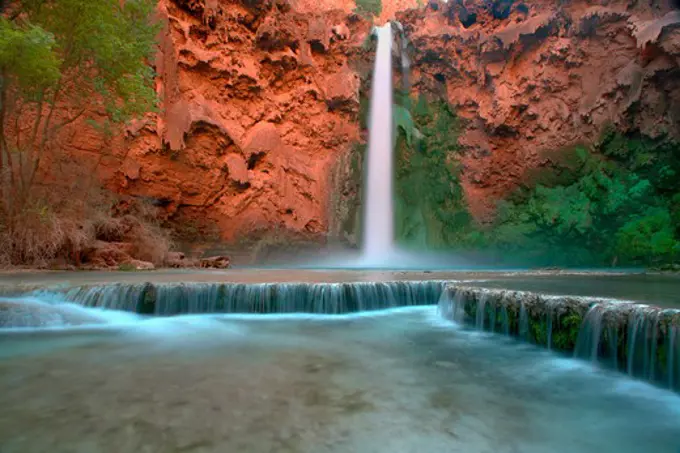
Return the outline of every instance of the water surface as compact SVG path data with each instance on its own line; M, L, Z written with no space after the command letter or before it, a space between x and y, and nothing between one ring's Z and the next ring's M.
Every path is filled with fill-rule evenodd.
M674 453L680 446L680 397L671 393L509 340L462 330L440 318L435 307L419 307L370 314L335 317L269 317L191 316L147 320L120 326L65 331L0 334L0 452L54 452L324 452L607 453Z

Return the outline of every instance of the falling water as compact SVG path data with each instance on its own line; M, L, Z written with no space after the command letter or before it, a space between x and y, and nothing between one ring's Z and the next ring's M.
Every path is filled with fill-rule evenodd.
M479 298L477 306L476 315L476 321L475 325L478 330L484 330L485 321L486 305L488 299L488 295L486 293L482 293Z
M635 361L636 353L636 346L638 346L638 342L636 340L641 325L644 325L645 319L643 310L639 309L634 309L629 316L630 316L628 324L629 332L628 330L627 357L627 371L630 376L634 376Z
M676 353L676 348L675 341L677 334L677 327L673 326L674 327L670 327L669 337L668 352L668 357L667 359L668 363L667 367L668 373L668 387L672 389L674 388L674 357Z
M533 342L562 351L571 351L575 356L628 374L632 377L680 391L680 310L648 306L626 301L565 296L542 296L530 293L505 290L493 290L470 287L449 286L440 299L439 310L444 317L465 325L473 326L477 330L487 330L519 337L522 341ZM577 331L574 324L575 319L581 321Z
M372 92L369 131L369 143L365 197L363 251L362 261L365 266L381 266L389 263L389 258L395 256L393 224L393 183L392 109L392 25L388 23L382 27L376 29L378 42L372 84Z
M529 322L527 310L524 301L520 301L519 327L519 336L521 340L525 341L529 341Z
M501 309L502 322L503 328L503 334L507 336L510 336L510 321L508 312L507 308L504 304Z
M547 320L547 347L549 350L552 349L552 345L553 323L553 310L555 305L553 300L548 300L547 316L546 314Z
M440 297L445 283L441 281L397 281L393 282L295 283L271 283L251 284L229 283L208 283L118 284L70 288L61 294L37 291L33 296L78 303L84 306L125 311L148 315L170 316L179 314L220 313L293 313L342 314L407 306L436 304Z
M605 308L600 304L594 304L588 311L585 317L581 328L578 335L574 352L575 357L579 357L585 359L595 362L598 360L598 354L602 329L603 319Z

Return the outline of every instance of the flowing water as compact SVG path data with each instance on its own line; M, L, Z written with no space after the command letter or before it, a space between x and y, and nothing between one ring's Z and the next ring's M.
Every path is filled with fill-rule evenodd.
M442 320L434 307L413 307L382 312L330 317L286 318L265 316L258 319L219 315L189 316L143 320L125 327L105 327L78 332L37 332L0 336L0 449L3 453L84 452L330 452L601 453L674 453L680 446L680 398L676 395L570 359L559 358L543 350L500 337L480 335Z
M367 171L365 187L364 234L363 238L362 265L372 267L386 265L396 254L394 243L393 186L392 104L392 32L391 23L376 29L378 41L372 83L372 91L371 95Z

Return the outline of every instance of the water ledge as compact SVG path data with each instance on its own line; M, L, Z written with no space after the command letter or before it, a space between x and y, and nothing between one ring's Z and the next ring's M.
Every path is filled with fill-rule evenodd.
M443 292L439 304L440 313L447 319L481 330L512 336L524 341L573 355L624 372L635 378L641 379L680 392L680 310L663 308L626 301L590 297L554 296L522 291L502 290L453 285L448 285Z

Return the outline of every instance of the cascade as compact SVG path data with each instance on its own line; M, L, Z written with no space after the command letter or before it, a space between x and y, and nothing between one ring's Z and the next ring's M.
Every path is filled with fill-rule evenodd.
M440 298L439 307L441 315L458 323L479 329L499 332L492 319L490 325L485 322L486 312L506 311L509 324L503 331L522 340L559 351L572 353L574 357L589 360L637 378L680 392L679 366L680 356L680 345L678 339L678 327L680 323L680 310L643 305L632 302L588 297L560 296L549 296L520 291L496 290L449 285Z
M103 308L152 315L166 316L190 313L291 313L340 314L418 305L435 305L439 299L445 284L441 281L398 281L394 282L324 283L271 283L251 284L229 283L209 283L117 284L68 288L60 293L40 291L31 294L36 298L74 302L87 307Z
M101 324L131 320L136 317L131 314L100 310L88 310L80 305L69 303L51 303L50 298L38 298L27 296L21 297L0 297L0 329L11 328L28 328L32 327L51 328L70 326Z
M606 309L605 305L595 303L588 311L583 321L583 328L579 329L579 334L577 338L574 354L577 357L596 362L598 358L600 338L601 338L603 318Z
M519 320L518 332L521 340L525 341L529 341L529 326L528 315L525 303L522 301L520 301Z
M393 183L392 100L392 28L390 22L376 29L378 43L372 81L372 90L370 110L368 152L365 188L363 249L362 250L362 265L368 267L379 267L390 263L390 257L397 255L394 244Z

